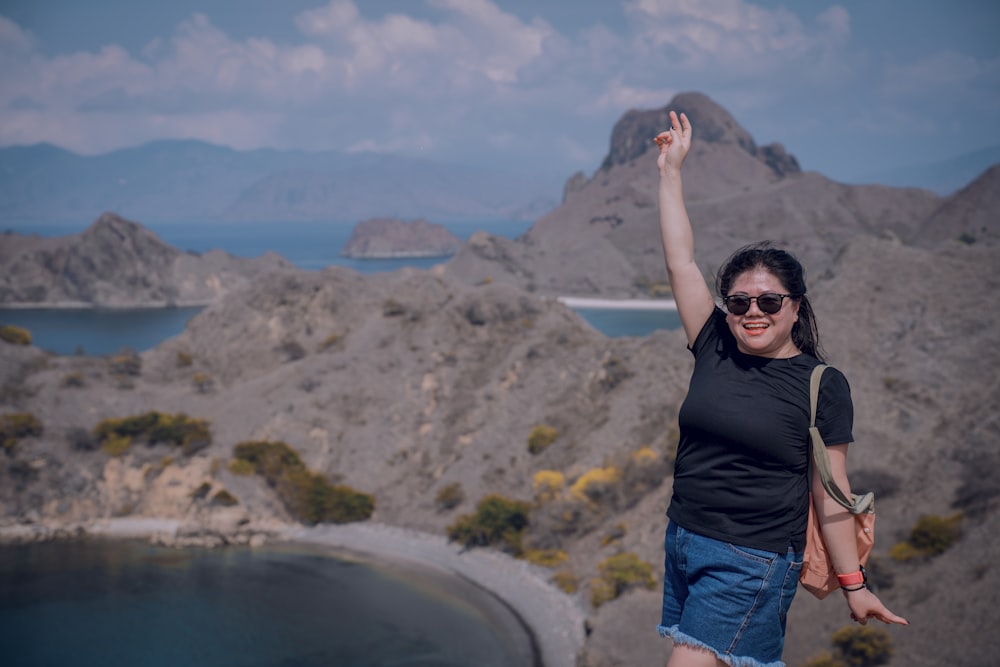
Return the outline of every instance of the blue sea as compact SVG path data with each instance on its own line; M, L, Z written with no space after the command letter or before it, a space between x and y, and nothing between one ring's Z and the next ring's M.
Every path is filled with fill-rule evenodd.
M351 225L312 223L256 223L250 224L213 223L209 224L147 224L164 242L183 250L201 253L218 248L240 257L257 257L269 251L278 253L300 268L316 271L331 265L345 266L364 273L396 270L405 266L428 268L445 260L438 258L363 260L340 257L340 251L353 231ZM200 312L201 308L170 308L164 309L90 310L44 309L30 310L0 309L0 323L20 326L30 330L35 345L58 354L84 353L94 355L112 354L126 347L142 352L181 332L190 318ZM611 337L647 335L656 329L673 329L680 326L678 315L672 311L581 309L577 311L597 330ZM479 230L513 239L528 230L531 222L502 220L490 222L451 222L444 225L464 240ZM45 236L62 236L83 231L80 225L15 226L10 229L23 234L33 233Z
M478 606L469 602L470 583L455 582L449 587L418 573L334 558L314 550L287 548L164 549L137 542L87 540L0 547L0 664L11 667L453 667L531 667L534 661L530 640L513 615L503 616L481 601Z

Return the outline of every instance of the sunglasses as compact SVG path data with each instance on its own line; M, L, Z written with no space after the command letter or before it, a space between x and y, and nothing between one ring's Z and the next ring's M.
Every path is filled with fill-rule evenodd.
M734 315L742 315L748 312L752 302L756 300L759 310L766 314L774 314L780 311L782 307L784 298L795 296L791 294L765 293L756 297L752 297L745 295L733 295L727 296L722 299L728 311Z

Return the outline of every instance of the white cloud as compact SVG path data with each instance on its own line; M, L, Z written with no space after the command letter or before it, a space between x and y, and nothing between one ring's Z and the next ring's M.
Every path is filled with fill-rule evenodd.
M605 92L596 99L593 104L594 109L618 111L632 109L645 109L661 107L677 92L666 88L642 88L631 86L623 82L620 77L608 83Z
M393 4L395 13L374 14L361 0L333 0L288 18L291 35L280 41L263 26L256 36L238 38L203 14L194 14L132 54L117 44L58 56L47 56L32 34L0 16L0 144L52 141L83 152L102 151L163 137L192 137L243 148L258 146L421 151L443 155L543 156L590 168L598 162L613 123L629 108L662 108L678 90L701 90L726 106L748 129L778 140L815 134L815 127L833 123L831 108L848 102L918 100L948 92L980 91L981 108L996 108L1000 61L971 58L958 50L928 55L915 62L894 59L853 44L852 16L841 4L804 10L759 5L747 0L620 0L624 24L615 26L596 24L561 33L544 20L504 11L502 0L412 0ZM919 116L917 104L901 114ZM879 69L880 56L893 63Z
M634 0L625 4L625 9L648 56L674 67L691 71L706 70L714 71L725 70L744 76L751 74L763 75L782 69L802 69L803 61L819 61L826 50L841 47L850 36L850 18L846 10L838 6L831 7L818 17L815 26L807 26L792 12L782 7L770 9L741 0Z
M10 54L22 54L31 52L35 47L35 39L29 32L24 30L14 22L4 16L0 16L0 53L6 57Z

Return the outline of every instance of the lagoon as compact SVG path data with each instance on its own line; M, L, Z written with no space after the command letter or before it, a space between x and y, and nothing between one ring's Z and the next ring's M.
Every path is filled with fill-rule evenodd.
M486 667L522 667L534 663L531 644L523 630L500 617L457 580L447 585L419 572L336 558L308 547L228 548L216 550L160 548L134 541L88 539L76 541L0 546L0 652L4 664L26 667L37 665L142 665L146 667L189 667L354 666L461 667L474 664Z

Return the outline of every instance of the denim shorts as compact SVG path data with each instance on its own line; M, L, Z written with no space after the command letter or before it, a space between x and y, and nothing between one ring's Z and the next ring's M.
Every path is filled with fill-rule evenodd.
M666 553L662 618L658 630L662 637L670 637L674 643L711 650L721 662L733 667L785 667L781 660L787 613L797 589L803 554L790 550L784 554L738 546L690 532L671 521L668 525L665 542Z

